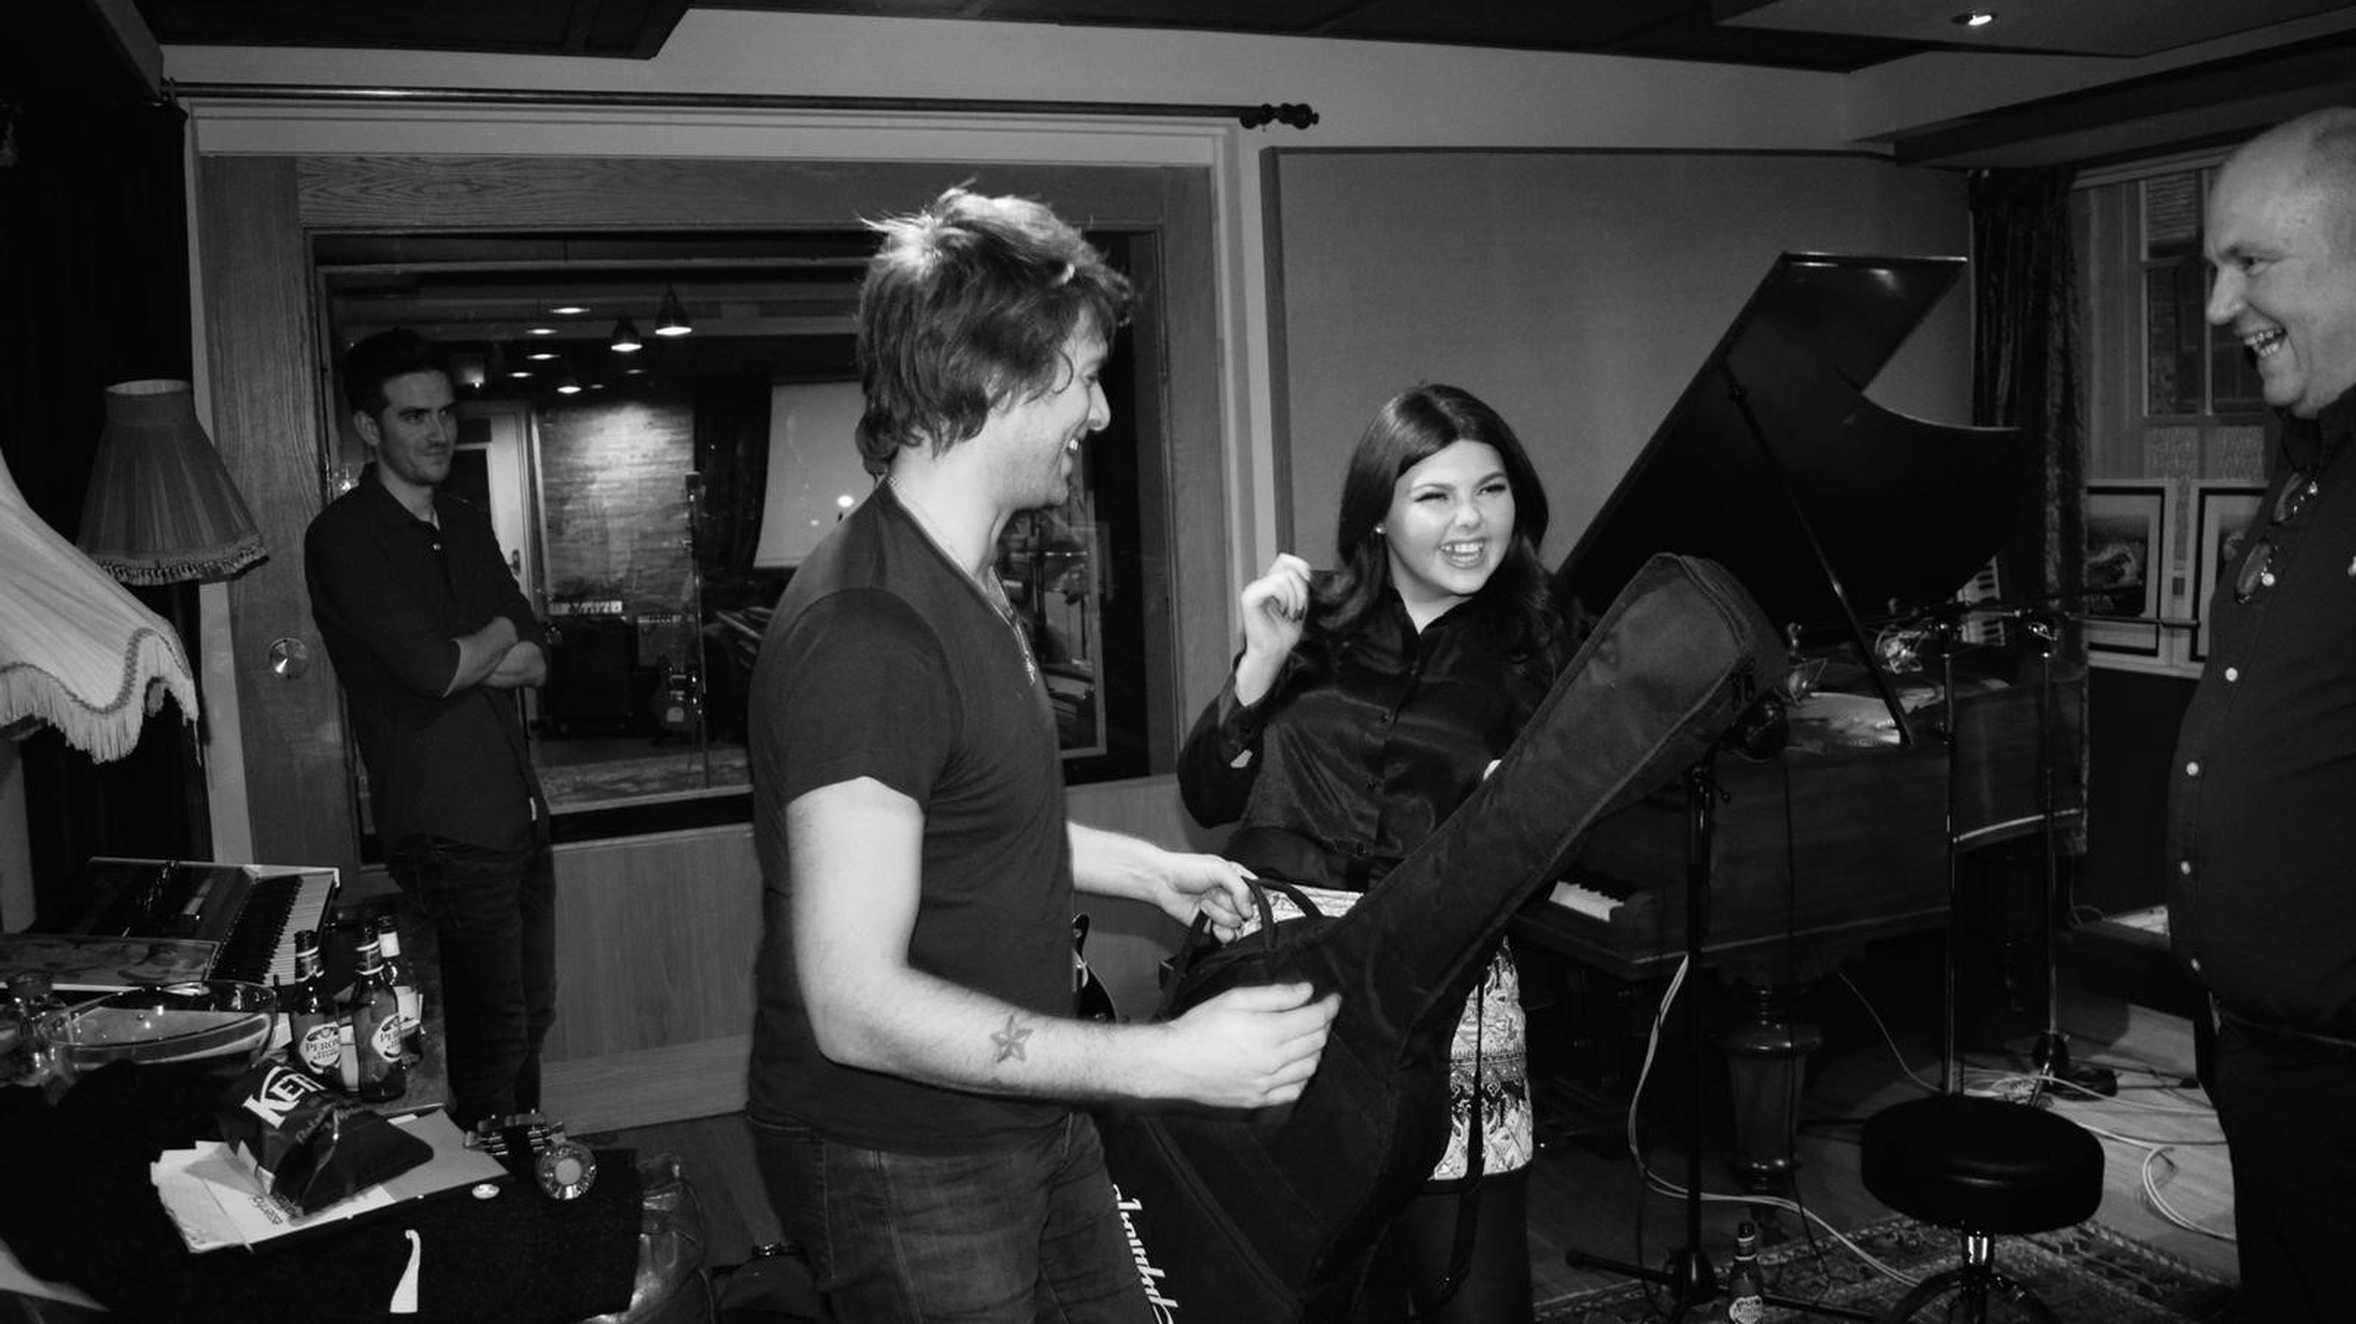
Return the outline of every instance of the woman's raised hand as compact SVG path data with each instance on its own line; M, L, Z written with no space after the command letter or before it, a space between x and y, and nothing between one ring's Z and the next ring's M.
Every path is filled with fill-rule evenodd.
M1299 642L1311 599L1310 567L1303 558L1282 552L1275 557L1266 573L1243 588L1239 600L1244 627L1246 651L1279 661Z
M1244 588L1238 598L1245 636L1244 654L1236 667L1236 698L1246 704L1256 703L1274 682L1284 660L1300 639L1311 601L1310 567L1304 559L1282 552L1274 558L1267 572Z

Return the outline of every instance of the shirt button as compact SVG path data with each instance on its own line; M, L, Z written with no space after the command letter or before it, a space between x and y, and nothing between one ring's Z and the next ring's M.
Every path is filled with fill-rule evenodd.
M2196 973L2200 972L2202 968L2201 961L2197 958L2190 958L2189 965L2192 971Z
M2188 761L2185 767L2185 772L2188 777L2193 777L2197 778L2200 774L2200 766L2197 760L2192 761Z
M2193 871L2192 861L2188 860L2181 860L2178 867L2181 875L2189 876Z
M2238 680L2238 668L2229 666L2223 672L2224 678L2229 684Z

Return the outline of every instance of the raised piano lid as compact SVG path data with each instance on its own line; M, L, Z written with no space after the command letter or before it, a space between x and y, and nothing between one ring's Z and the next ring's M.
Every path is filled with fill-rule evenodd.
M1866 398L1863 390L1967 267L1965 259L1784 253L1774 264L1555 574L1556 593L1600 613L1651 554L1671 552L1709 558L1731 569L1778 626L1841 627L1880 675L1861 623L1948 601L2001 547L2034 484L2038 460L2034 440L2019 429L1936 424L1887 410Z

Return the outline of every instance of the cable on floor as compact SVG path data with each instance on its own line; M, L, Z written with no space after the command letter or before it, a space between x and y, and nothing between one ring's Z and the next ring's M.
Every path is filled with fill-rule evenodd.
M1656 1058L1667 1015L1689 972L1690 958L1682 959L1662 997L1652 1022L1643 1059L1628 1108L1626 1132L1629 1151L1647 1188L1682 1200L1687 1195L1686 1187L1655 1174L1646 1162L1639 1137L1638 1118L1644 1091ZM1768 1195L1739 1195L1702 1191L1699 1196L1702 1202L1779 1208L1797 1214L1805 1224L1821 1228L1827 1236L1850 1251L1873 1270L1909 1288L1918 1284L1919 1280L1885 1264L1822 1218L1796 1201Z

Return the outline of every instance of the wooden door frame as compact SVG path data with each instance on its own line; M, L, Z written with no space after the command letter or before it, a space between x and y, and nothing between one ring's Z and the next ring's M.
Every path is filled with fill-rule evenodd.
M1201 167L862 163L670 158L262 156L215 154L197 157L195 194L216 443L254 510L271 557L229 586L231 648L255 860L359 869L359 837L339 690L310 618L300 556L304 529L323 504L336 397L317 319L311 237L326 231L417 232L840 228L847 219L909 210L951 183L1042 198L1090 229L1152 231L1160 260L1159 325L1139 327L1139 397L1155 392L1162 407L1167 527L1155 538L1171 571L1166 600L1149 593L1148 610L1168 611L1179 656L1156 663L1171 671L1153 715L1159 750L1207 696L1192 692L1226 660L1226 557L1222 538L1181 537L1177 531L1226 529L1215 212L1211 171ZM316 664L299 676L279 677L267 665L273 639L304 640Z

